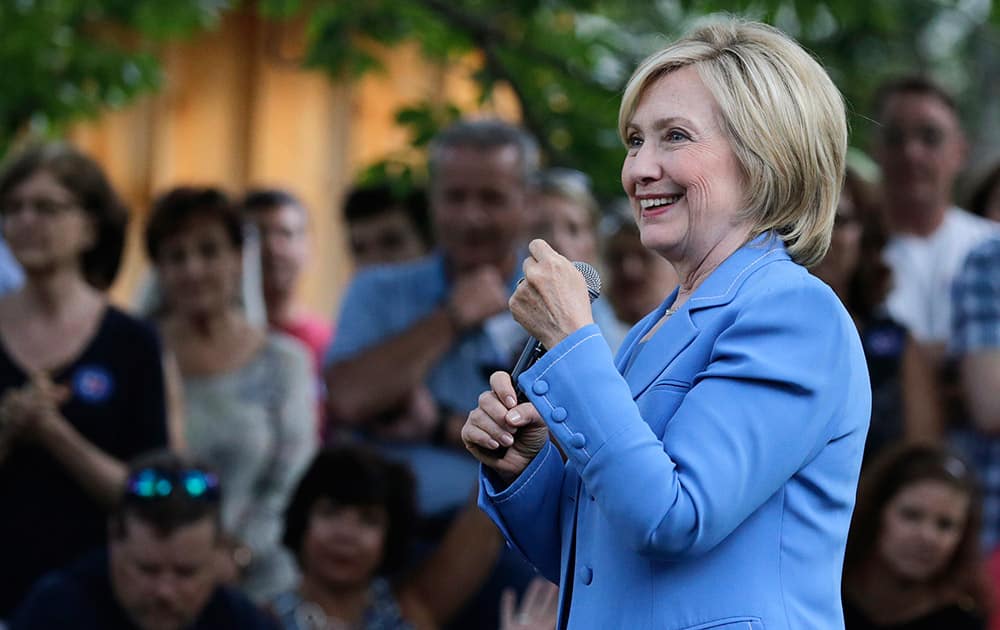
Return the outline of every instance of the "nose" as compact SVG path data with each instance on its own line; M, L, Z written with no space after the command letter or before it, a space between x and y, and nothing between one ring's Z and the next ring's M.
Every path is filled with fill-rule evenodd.
M633 194L636 187L659 180L663 175L662 166L656 158L655 150L646 144L637 148L634 153L626 158L623 165L622 182L627 193Z
M154 588L154 592L157 599L162 602L172 602L176 599L177 591L177 585L176 580L172 575L163 574L157 578Z

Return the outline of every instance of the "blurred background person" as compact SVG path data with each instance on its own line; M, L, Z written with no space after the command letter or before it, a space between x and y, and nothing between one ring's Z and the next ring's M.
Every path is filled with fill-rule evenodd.
M476 505L472 494L459 515L453 520L440 545L415 564L412 544L418 536L413 476L405 465L390 462L372 451L354 446L321 450L302 479L286 511L283 542L298 560L303 575L299 586L277 597L272 606L286 630L304 630L347 627L365 630L439 629L480 587L492 569L501 548L501 535Z
M629 204L626 199L611 205L602 225L603 241L604 276L603 291L621 325L623 337L632 326L659 306L680 282L672 264L643 245L640 238L640 232Z
M262 290L269 324L274 329L296 338L311 351L318 372L323 354L332 336L331 326L320 316L307 312L296 301L296 289L304 268L309 261L308 216L306 209L296 197L287 191L276 189L255 189L247 193L240 204L245 217L255 226L260 245Z
M823 260L812 269L813 273L833 288L858 326L865 352L872 385L872 417L865 448L865 462L883 448L900 440L934 441L943 439L940 401L937 395L937 379L930 362L904 326L892 318L885 310L885 300L892 283L892 273L882 260L882 253L888 238L883 218L874 204L874 190L854 171L848 168L836 215L829 249Z
M276 624L243 595L219 583L217 565L222 538L220 520L220 487L217 473L203 465L163 450L143 455L132 462L122 495L108 521L110 540L107 549L97 549L69 567L49 575L37 584L12 623L12 630L49 630L57 628L84 630L213 630L227 628L246 630L276 630Z
M951 324L950 294L952 279L968 252L997 228L996 224L956 206L953 199L955 179L965 163L968 147L955 102L945 90L927 78L914 76L895 79L884 84L877 90L873 115L878 123L874 155L881 169L883 201L891 237L883 254L894 279L887 303L891 316L906 327L918 342L925 345L935 368L942 366Z
M425 192L417 188L404 195L397 195L388 184L356 186L346 196L343 206L343 217L346 224L350 250L356 270L373 265L408 262L424 256L431 250L433 244Z
M295 583L294 562L280 546L281 515L290 492L316 448L314 379L307 350L297 341L281 333L265 331L247 321L239 302L242 268L243 223L240 214L224 194L213 188L181 188L171 190L157 199L146 227L146 245L164 295L164 313L159 322L167 346L176 356L183 380L187 441L192 454L215 465L227 490L222 503L222 524L231 541L233 566L251 597L261 602Z
M308 312L296 302L296 290L304 268L309 261L308 214L301 202L289 192L277 189L255 189L247 193L240 204L245 218L255 226L259 240L262 293L266 309L268 324L272 329L296 338L308 348L312 356L316 378L318 435L321 442L325 434L325 386L322 382L322 358L332 338L333 328L326 319Z
M0 299L0 504L5 506L0 524L0 620L8 616L35 579L105 541L105 511L117 498L126 474L124 462L142 451L168 444L161 344L155 330L110 305L105 292L119 269L128 213L97 164L68 145L42 145L14 155L0 173L0 214L4 236L26 277L22 287Z
M994 549L1000 541L1000 286L1000 237L985 241L972 250L956 276L951 297L954 311L952 335L949 350L957 366L958 388L964 413L965 424L953 428L950 436L953 442L969 459L982 481L984 496L983 542L986 549Z
M582 172L565 168L553 168L541 172L536 180L532 203L537 222L531 236L546 239L554 249L570 260L588 263L596 269L601 270L599 231L601 216L599 204L592 191L589 178ZM616 351L627 331L618 321L606 297L601 296L592 303L593 316L612 351Z
M495 119L462 120L440 131L431 141L429 152L429 200L437 247L430 255L410 262L369 267L356 274L347 288L337 323L338 332L325 360L330 421L375 444L383 455L408 463L416 479L419 517L445 525L465 504L476 483L477 463L463 450L456 449L461 428L493 371L512 366L528 335L511 317L506 303L521 276L524 237L530 212L530 186L538 170L539 152L535 139L518 127ZM504 552L499 568L462 621L466 627L496 627L501 588L513 585L522 590L534 572L515 551Z
M908 630L927 629L976 630L984 628L989 605L989 588L984 579L979 541L981 508L976 479L964 462L941 445L907 444L885 450L863 473L846 552L844 572L844 605L846 630Z

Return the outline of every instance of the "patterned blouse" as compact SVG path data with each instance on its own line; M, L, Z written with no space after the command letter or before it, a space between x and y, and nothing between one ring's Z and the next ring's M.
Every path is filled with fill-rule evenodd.
M317 604L303 599L297 591L288 591L277 597L272 604L272 609L277 616L283 630L414 630L414 626L404 619L389 582L385 579L380 577L373 580L369 593L369 604L364 613L362 623L358 625L349 624L327 616Z

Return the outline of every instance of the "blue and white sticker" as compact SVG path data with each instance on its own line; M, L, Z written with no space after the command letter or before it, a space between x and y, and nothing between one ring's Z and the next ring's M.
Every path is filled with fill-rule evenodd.
M114 381L110 373L103 367L91 365L85 365L77 369L73 377L72 386L74 397L78 398L85 402L93 404L101 403L109 399L114 390Z

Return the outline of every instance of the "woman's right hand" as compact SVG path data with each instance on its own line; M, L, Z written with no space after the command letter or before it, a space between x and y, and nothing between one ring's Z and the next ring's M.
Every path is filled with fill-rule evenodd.
M480 394L478 407L471 411L461 433L464 445L476 459L493 470L507 483L513 481L528 465L540 451L548 439L548 430L539 413L531 403L517 403L517 394L509 374L505 372L494 372L490 378L491 390Z

